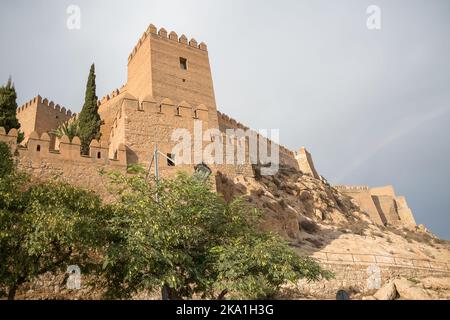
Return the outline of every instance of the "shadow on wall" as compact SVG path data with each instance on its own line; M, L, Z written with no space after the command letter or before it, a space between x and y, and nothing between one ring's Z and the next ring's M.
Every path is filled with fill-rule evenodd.
M131 149L127 146L126 147L127 163L130 164L137 164L139 159L137 154Z
M377 210L380 217L384 224L388 223L387 222L387 219L385 215L381 206L381 205L379 197L375 196L373 196L371 197Z

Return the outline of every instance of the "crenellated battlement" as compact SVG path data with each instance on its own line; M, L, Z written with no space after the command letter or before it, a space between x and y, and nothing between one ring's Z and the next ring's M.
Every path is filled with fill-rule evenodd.
M203 51L207 51L207 46L203 41L199 44L193 37L188 42L188 39L183 33L180 37L174 30L168 33L166 29L162 27L158 30L153 24L150 24L146 31L142 35L133 49L128 58L128 62L130 62L136 54L146 39L151 36L157 38L175 42L186 46L192 48L197 49Z
M51 149L51 137L46 133L40 135L36 132L32 132L29 137L27 144L24 146L16 144L18 134L16 129L12 129L7 135L4 128L0 126L0 142L5 142L14 150L18 150L21 161L36 163L44 159L48 162L61 161L76 163L83 163L105 165L126 166L126 148L123 144L118 147L118 152L115 158L109 158L109 142L93 140L90 145L90 154L86 156L81 154L81 142L79 137L75 137L71 140L66 135L59 139L57 148Z
M219 118L219 123L223 123L221 124L226 126L224 127L230 128L246 130L250 130L255 132L256 131L244 125L238 121L230 117L229 116L218 111L217 113ZM280 144L278 144L281 153L294 157L295 157L295 152L292 151L286 147ZM257 138L261 137L261 135L260 134L256 132ZM267 141L271 142L270 140Z
M19 114L22 112L26 111L29 107L34 106L41 105L39 106L44 106L59 112L63 115L66 116L71 117L74 115L71 110L67 109L66 108L54 103L54 102L46 98L42 98L39 94L37 96L27 102L21 106L17 108L17 113Z
M192 105L185 101L175 102L168 98L156 100L152 97L146 97L140 104L137 111L148 112L154 112L171 116L182 117L197 119L205 121L208 121L208 109L204 104L196 105Z
M101 98L97 103L98 106L102 105L105 103L118 96L125 91L125 85L122 85L121 87L114 90L109 94Z
M348 192L363 192L368 191L371 189L367 186L362 186L364 185L356 186L338 185L334 186L332 186L336 189L343 192L347 191Z
M185 101L175 102L168 98L161 98L157 99L151 96L147 96L141 101L135 97L129 94L125 94L122 99L128 102L127 105L137 111L142 112L163 114L176 117L184 117L208 121L208 108L204 104L192 105ZM121 116L122 110L121 108L117 113L116 118Z
M229 125L230 127L237 128L245 130L247 130L251 129L241 123L225 114L224 114L219 111L217 111L219 119L223 121L224 123Z

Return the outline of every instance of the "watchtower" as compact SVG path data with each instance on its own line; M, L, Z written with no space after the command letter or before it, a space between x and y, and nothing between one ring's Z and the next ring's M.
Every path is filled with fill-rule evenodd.
M127 92L141 101L150 96L155 99L168 98L175 102L185 101L192 105L205 105L208 110L211 127L218 127L217 118L217 109L207 47L205 43L198 44L195 39L188 40L185 35L178 36L174 31L169 33L163 28L157 29L154 25L150 25L146 31L141 37L128 59L128 69Z

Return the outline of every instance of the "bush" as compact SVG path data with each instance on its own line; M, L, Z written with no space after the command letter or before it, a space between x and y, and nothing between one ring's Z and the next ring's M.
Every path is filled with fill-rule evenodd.
M368 224L365 222L361 221L357 221L348 225L348 229L352 232L351 233L358 235L363 236L365 235L365 231L368 227Z
M111 174L112 182L117 185L119 201L111 206L113 214L107 222L109 240L103 265L108 297L113 298L129 297L134 293L142 290L151 291L162 286L163 298L175 299L188 298L199 295L205 298L222 298L226 295L232 298L262 298L267 297L278 291L283 284L296 281L300 278L315 280L322 278L329 278L331 274L321 269L317 263L307 258L300 257L277 235L262 232L256 229L262 215L254 209L249 209L241 198L227 203L216 193L212 191L210 185L182 174L173 179L161 180L158 184L154 181L148 182L141 176L125 177L118 174Z
M2 263L0 265L0 287L7 288L8 299L14 299L16 291L20 285L46 272L64 271L67 266L73 264L86 265L88 254L91 249L95 248L95 243L102 233L100 225L103 219L100 199L91 193L60 182L49 182L33 183L28 176L13 171L10 175L0 178L0 250Z
M9 147L6 143L0 142L0 178L2 178L6 176L11 174L14 168L14 163L11 152Z
M258 225L262 215L255 209L250 209L241 198L228 203L206 183L182 174L173 179L148 180L141 174L125 176L115 173L110 174L116 201L105 206L95 194L57 181L34 182L26 175L20 174L13 169L11 173L0 178L0 250L2 262L0 266L0 288L7 292L9 298L13 299L19 286L46 272L61 272L69 265L77 263L86 275L95 270L101 276L96 284L106 289L106 298L126 298L137 292L162 288L162 297L172 299L191 298L195 296L214 299L226 297L242 299L266 298L279 291L282 285L303 278L310 280L328 279L333 276L309 258L299 256L277 235L260 231Z
M405 239L410 243L414 241L421 243L424 243L433 246L435 243L435 239L427 233L423 233L415 232L406 228L404 228L401 230L397 228L392 226L388 226L387 229L391 232L395 234L400 236Z

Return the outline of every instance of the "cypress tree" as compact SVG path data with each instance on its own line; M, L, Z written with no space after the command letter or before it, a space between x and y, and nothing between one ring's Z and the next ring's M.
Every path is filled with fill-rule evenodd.
M87 83L85 97L85 101L82 110L79 115L78 121L79 125L79 132L81 143L81 153L85 155L89 153L89 146L92 140L96 139L100 139L100 133L101 119L98 110L96 91L95 74L95 67L92 63Z
M17 97L16 91L11 79L9 77L7 84L0 87L0 127L4 127L7 133L13 128L18 129L20 128L20 124L18 120L16 115L17 103L16 101Z

